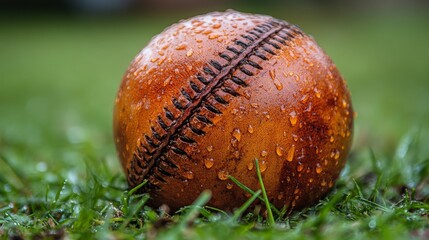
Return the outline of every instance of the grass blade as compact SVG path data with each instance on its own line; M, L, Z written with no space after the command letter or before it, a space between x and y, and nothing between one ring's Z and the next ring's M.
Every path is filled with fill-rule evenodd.
M239 187L245 191L253 196L256 192L249 188L245 185L232 176L230 175L229 174L229 179L232 181ZM270 203L270 206L273 212L274 211L277 215L281 215L281 211L278 210L274 205ZM263 197L259 195L258 198L259 200L264 201Z
M259 166L258 159L255 159L255 164L259 182L261 189L264 201L266 206L268 217L268 223L270 226L274 226L275 224L275 222L273 214L271 209L271 205L268 199L267 195L263 181Z
M261 190L258 190L239 208L235 211L233 216L231 220L234 222L236 222L238 219L249 206L260 196L261 192Z
M192 206L187 214L186 214L178 225L179 229L185 229L187 224L191 222L198 216L199 210L202 207L210 200L211 196L211 191L207 190L204 190L200 195L194 202L191 206Z

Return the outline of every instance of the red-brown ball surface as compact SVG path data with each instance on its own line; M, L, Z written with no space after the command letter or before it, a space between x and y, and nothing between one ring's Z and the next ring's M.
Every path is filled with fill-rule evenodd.
M119 156L131 188L148 179L142 191L150 193L153 207L166 203L173 210L192 203L204 189L210 189L213 195L208 205L227 210L240 206L249 196L227 177L231 175L253 190L260 189L254 165L255 158L259 159L260 168L269 199L278 207L301 208L315 203L331 189L345 163L352 139L353 115L350 96L344 80L330 59L313 40L294 25L268 16L246 14L232 11L211 13L192 18L173 25L157 36L137 55L130 65L123 79L117 96L114 114L114 136Z

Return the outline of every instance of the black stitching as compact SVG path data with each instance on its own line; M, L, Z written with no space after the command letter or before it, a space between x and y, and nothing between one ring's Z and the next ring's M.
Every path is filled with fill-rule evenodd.
M152 139L147 135L143 136L145 137L147 143L153 147L155 148L159 147L159 145L154 143Z
M228 62L232 60L232 58L228 56L228 55L224 53L220 53L219 56L228 61Z
M161 156L160 158L160 162L161 161L167 164L169 167L177 169L178 167L178 166L174 164L171 160L167 159L165 156Z
M190 81L190 85L193 90L198 93L201 93L202 90L200 89L199 88L193 81Z
M209 120L209 119L202 115L198 115L200 114L196 115L196 118L200 121L207 124L212 125L213 125L213 122Z
M235 43L240 46L244 48L247 48L249 45L239 40L236 40Z
M181 155L187 155L187 154L184 150L174 146L172 146L171 149L174 153Z
M176 120L174 116L170 110L166 108L164 108L166 117L170 120L172 121Z
M134 167L136 163L138 167L142 169L146 169L147 168L147 164L146 166L141 164L145 161L139 161L138 159L134 159L133 161Z
M254 30L262 34L262 33L266 32L262 30L257 27L255 28L254 29Z
M255 68L262 70L262 67L258 64L250 60L247 60L244 62Z
M188 93L182 88L181 90L181 94L190 102L192 102L192 99Z
M273 25L272 24L268 24L264 23L265 24L261 24L261 25L267 27L270 31L272 29Z
M274 48L278 49L282 48L280 46L268 40L267 43L274 47Z
M168 177L172 176L172 174L165 170L160 167L158 167L158 171L162 174L168 176Z
M207 66L204 66L203 68L204 72L212 76L216 76L216 73L213 72L212 69Z
M226 49L238 55L239 53L240 55L240 51L233 47L229 46L227 46Z
M233 89L229 87L224 87L223 86L222 91L231 95L235 97L239 96L240 94L238 93Z
M243 38L248 39L252 44L254 41L254 40L251 36L247 35L241 35Z
M241 67L240 65L239 70L249 76L253 76L254 74L253 73L242 66Z
M241 79L235 76L232 76L231 79L235 84L246 87L247 85L247 83Z
M212 112L216 114L222 114L222 112L218 109L212 105L208 103L205 103L205 105L206 109L207 109Z
M152 126L151 129L153 135L157 140L161 141L163 140L165 136L161 136Z
M279 42L284 45L286 44L286 41L282 39L277 37L278 36L274 36L272 39L278 42Z
M266 56L259 52L255 52L255 56L256 56L263 60L268 60L268 58Z
M204 78L204 77L199 74L197 74L196 77L199 81L205 85L206 85L210 82L208 81Z
M255 39L259 39L260 37L261 36L257 33L253 31L249 31L248 33L253 35L257 38Z
M177 99L173 97L172 100L173 105L179 110L182 111L186 108L180 104Z
M219 63L213 60L210 61L210 65L211 65L216 68L216 69L220 71L222 69L222 65Z
M179 139L187 143L193 144L197 142L195 140L184 135L180 135L182 136L179 136Z
M212 94L214 95L214 99L218 102L224 105L228 104L229 102L224 99L216 94Z
M191 125L190 124L190 128L192 132L198 135L205 135L205 131L202 130L194 127Z
M159 115L157 118L157 122L161 127L162 128L166 131L168 131L169 127L163 120Z
M273 55L276 55L272 50L264 46L263 45L262 49L267 52Z
M160 181L166 183L166 180L160 176L156 174L152 175L155 176L153 177ZM157 168L159 172L159 170L161 168Z

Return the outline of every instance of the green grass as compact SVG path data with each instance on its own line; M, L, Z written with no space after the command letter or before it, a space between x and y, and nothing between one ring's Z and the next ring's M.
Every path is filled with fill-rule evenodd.
M151 209L145 204L149 196L129 191L115 152L111 128L112 109L116 91L123 73L134 55L157 33L177 19L162 17L99 19L52 16L23 19L3 16L0 21L0 239L54 237L113 239L157 238L170 239L258 239L262 238L283 239L399 239L410 238L423 239L429 237L429 135L429 70L427 61L429 36L429 16L423 12L381 12L354 14L302 14L289 10L285 12L271 12L275 16L296 23L315 38L336 63L349 84L355 110L359 113L356 121L354 146L346 167L331 194L314 206L288 215L281 209L272 209L272 215L258 208L250 213L245 209L257 198L264 200L264 189L247 189L252 192L248 202L231 214L205 206L211 194L206 192L190 206L177 213L169 213L162 209Z

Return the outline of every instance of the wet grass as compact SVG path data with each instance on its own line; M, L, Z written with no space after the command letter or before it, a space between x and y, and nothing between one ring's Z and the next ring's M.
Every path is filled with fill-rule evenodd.
M427 146L429 139L429 72L427 65L429 34L429 17L424 13L400 11L402 13L370 13L337 17L317 15L310 18L297 14L273 14L278 17L296 23L313 36L335 61L348 82L357 114L354 146L347 165L331 194L314 206L288 216L281 210L272 208L272 215L262 210L246 211L247 206L255 199L264 199L263 189L251 189L252 195L247 203L231 214L205 206L211 194L206 192L190 206L177 213L170 213L164 209L151 209L145 204L149 196L143 194L137 195L128 189L116 156L112 139L111 126L112 105L121 76L132 58L152 36L177 19L137 18L101 20L97 19L61 17L40 17L33 19L1 18L0 26L0 238L69 238L130 239L138 238L245 239L271 238L276 239L373 239L429 238L429 150Z

